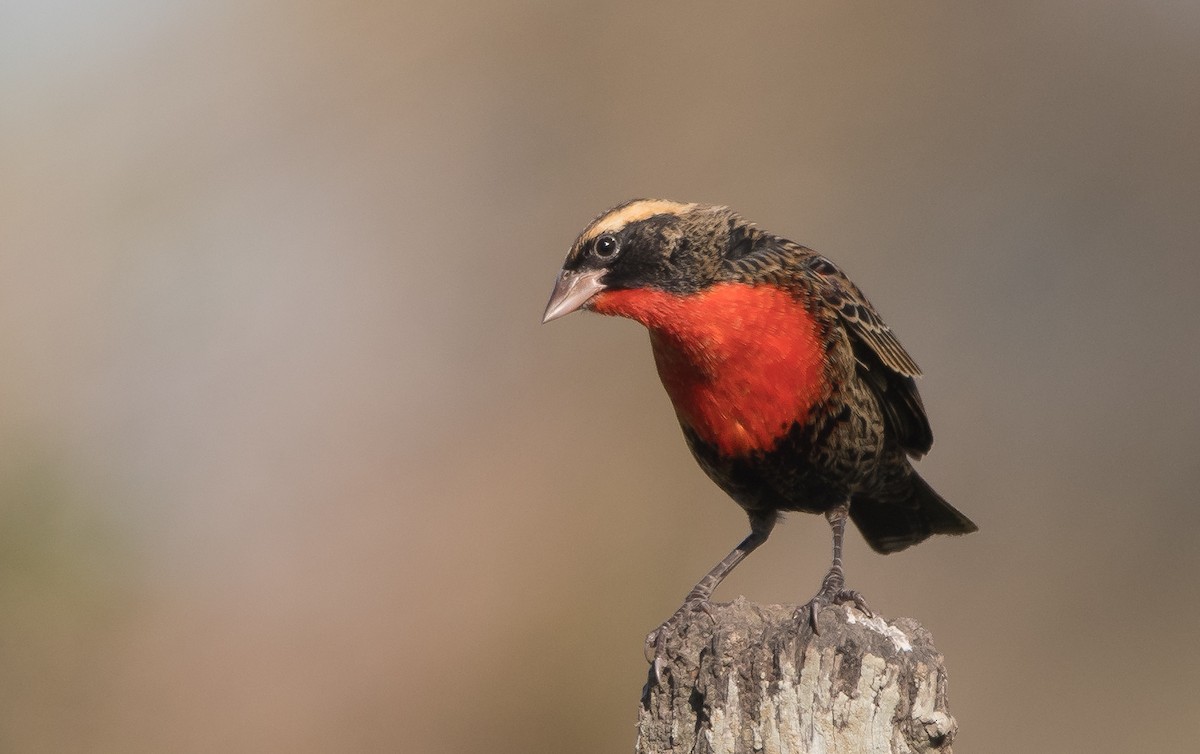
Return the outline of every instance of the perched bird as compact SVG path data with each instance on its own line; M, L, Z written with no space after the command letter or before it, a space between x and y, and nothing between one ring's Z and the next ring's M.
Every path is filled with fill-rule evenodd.
M767 539L782 511L824 512L833 532L833 560L818 592L807 605L807 616L815 631L820 607L849 600L868 610L859 593L846 589L841 551L847 517L854 522L870 546L880 554L900 551L933 535L975 532L977 526L943 499L917 474L909 461L929 451L933 437L914 379L921 371L862 293L830 260L799 244L761 230L728 207L640 198L620 205L594 219L575 241L558 276L543 319L546 323L581 308L636 320L648 329L655 362L690 449L700 466L749 516L751 533L697 583L676 613L647 638L647 652L653 649L656 676L661 666L663 637L687 611L705 606L715 588L737 564Z

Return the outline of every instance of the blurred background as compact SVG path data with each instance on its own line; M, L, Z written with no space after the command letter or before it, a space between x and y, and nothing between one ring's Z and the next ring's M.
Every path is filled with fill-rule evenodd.
M921 386L939 443L920 471L982 530L882 559L853 534L847 549L849 579L882 614L920 619L946 656L960 751L1182 751L1195 746L1200 620L1200 319L1194 293L1200 278L1200 5L1190 2L573 3L156 2L17 2L0 6L0 752L631 751L644 665L642 637L673 611L696 579L746 533L745 518L689 459L639 326L585 314L539 325L553 278L572 239L595 214L634 195L722 203L837 260L866 291L928 374ZM821 518L795 515L718 590L717 598L796 603L814 593L828 560L828 530Z

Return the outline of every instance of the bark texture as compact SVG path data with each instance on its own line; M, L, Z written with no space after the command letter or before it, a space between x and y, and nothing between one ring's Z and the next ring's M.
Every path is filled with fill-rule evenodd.
M637 754L681 753L746 754L906 754L918 752L949 752L958 726L947 709L945 668L928 632L911 618L888 621L842 605L826 608L819 613L820 635L814 635L806 620L796 621L793 606L759 606L740 599L730 604L711 604L711 616L701 610L690 615L668 639L667 658L660 685L651 677L644 691L638 722Z

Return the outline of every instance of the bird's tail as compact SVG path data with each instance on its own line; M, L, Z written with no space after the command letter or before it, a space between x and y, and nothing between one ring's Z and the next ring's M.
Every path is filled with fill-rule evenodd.
M867 497L853 496L850 507L850 516L872 549L884 554L903 550L924 540L933 534L964 534L977 531L977 526L943 499L918 474L912 473L911 493L908 498L883 502Z

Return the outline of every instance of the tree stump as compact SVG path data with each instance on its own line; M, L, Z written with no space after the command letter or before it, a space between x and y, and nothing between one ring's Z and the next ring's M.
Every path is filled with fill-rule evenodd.
M831 606L819 612L819 636L813 633L806 620L796 621L793 606L760 606L740 598L731 604L711 604L711 615L699 610L683 621L667 642L667 659L660 684L651 675L644 690L638 721L637 754L694 753L731 754L907 754L915 752L949 752L958 726L947 709L945 668L928 632L912 619L883 620L847 606Z

